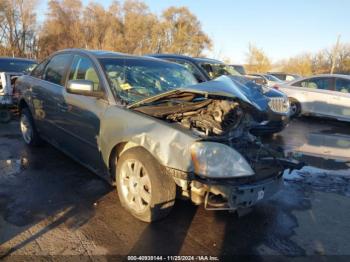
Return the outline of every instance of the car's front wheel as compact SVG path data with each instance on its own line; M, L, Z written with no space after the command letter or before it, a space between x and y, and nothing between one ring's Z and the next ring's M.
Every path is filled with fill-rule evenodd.
M118 193L121 204L125 208L134 216L139 219L146 222L152 222L160 219L168 215L174 205L176 192L176 185L172 178L165 173L164 169L152 155L146 150L140 147L137 147L126 150L117 161L116 170L115 174Z
M300 115L301 111L301 107L300 103L296 100L292 98L290 98L290 113L291 111L290 116L293 118L298 117Z
M38 145L40 142L40 138L35 126L31 113L28 108L23 108L21 111L20 124L20 128L22 135L24 141L27 145L34 146Z

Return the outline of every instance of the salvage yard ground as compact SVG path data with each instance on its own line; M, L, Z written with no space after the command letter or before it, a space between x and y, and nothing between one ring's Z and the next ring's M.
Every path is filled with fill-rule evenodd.
M18 130L18 122L0 125L0 258L10 259L25 255L41 255L45 256L66 255L76 255L92 258L96 255L177 255L210 255L214 256L231 255L273 255L298 256L326 254L331 255L350 255L350 223L349 219L350 201L350 124L311 118L302 118L293 121L285 131L271 138L265 138L266 142L281 146L288 152L296 152L307 165L301 171L284 174L285 184L284 188L270 200L259 204L250 214L240 218L231 213L208 211L184 201L178 201L168 218L153 224L146 224L135 219L121 207L114 189L102 180L49 145L31 149L25 146Z

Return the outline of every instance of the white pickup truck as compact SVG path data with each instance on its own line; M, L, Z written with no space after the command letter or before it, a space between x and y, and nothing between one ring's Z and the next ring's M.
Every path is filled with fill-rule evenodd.
M16 98L14 95L14 84L18 76L22 75L22 73L10 72L0 72L0 122L5 123L10 121L12 117L12 111L15 110L16 104Z
M16 98L14 92L14 84L18 76L25 74L29 74L36 65L36 61L31 59L10 57L0 57L0 122L9 122L11 119L11 111L16 108Z

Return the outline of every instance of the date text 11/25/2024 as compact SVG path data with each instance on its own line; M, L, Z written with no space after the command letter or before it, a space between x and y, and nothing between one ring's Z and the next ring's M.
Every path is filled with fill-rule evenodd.
M198 256L128 256L127 259L129 261L219 261L219 258L215 256L211 256L202 255Z

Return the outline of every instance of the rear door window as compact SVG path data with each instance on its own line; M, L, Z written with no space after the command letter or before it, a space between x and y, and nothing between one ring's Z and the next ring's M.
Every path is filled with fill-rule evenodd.
M336 80L336 91L344 93L350 93L350 80L346 79L338 78Z
M308 79L297 82L291 85L293 86L302 87L311 89L330 90L334 90L333 79L334 78L310 78L312 79Z
M311 88L323 90L334 90L333 82L333 78L312 78L314 79L309 79L307 86L307 88Z
M61 54L54 56L49 62L46 67L44 74L44 80L51 82L55 84L63 86L65 81L65 74L71 60L71 55L69 54Z

